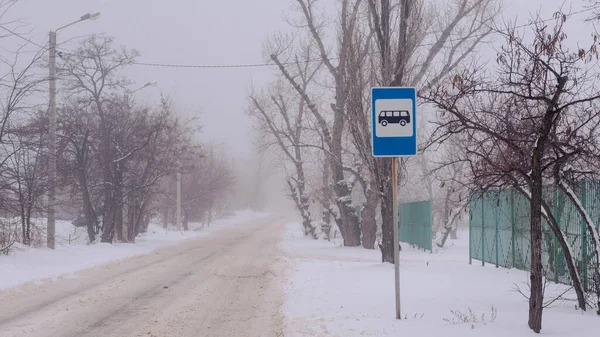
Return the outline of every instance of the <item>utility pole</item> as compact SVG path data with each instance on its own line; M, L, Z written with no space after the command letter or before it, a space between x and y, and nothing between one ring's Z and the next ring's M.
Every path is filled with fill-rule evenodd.
M47 229L47 247L51 249L55 249L56 213L56 190L57 180L56 165L57 161L56 156L56 146L57 142L56 127L56 42L57 32L63 29L82 21L89 20L96 20L100 15L100 13L87 13L78 20L63 26L53 31L49 31L49 107L48 112L49 126L49 147L48 184L48 206Z
M47 246L51 249L55 249L55 224L56 202L56 143L56 57L56 31L50 31L49 36L49 93L50 97L49 106L49 157L48 176L49 181L48 200L47 237Z
M176 216L176 226L178 230L181 230L182 221L181 216L181 201L182 197L181 188L181 174L179 170L178 169L177 176L177 195Z

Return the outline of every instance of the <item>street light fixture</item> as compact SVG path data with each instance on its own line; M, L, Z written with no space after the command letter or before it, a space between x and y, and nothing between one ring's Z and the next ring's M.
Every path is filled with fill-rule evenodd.
M80 17L80 19L66 25L60 27L53 32L55 33L63 29L73 25L80 22L88 20L95 20L99 18L101 14L100 12L97 12L93 13L87 13Z
M80 20L82 21L87 20L95 20L99 18L101 14L100 12L95 12L97 13L88 13L82 16L81 16Z
M132 91L131 90L127 90L125 93L125 103L127 108L131 107L130 106L130 95L146 88L155 86L159 83L156 81L150 81L152 82L148 82L141 87Z
M156 81L150 81L152 82L148 82L141 87L133 91L130 91L129 94L131 94L139 91L145 88L155 86L159 83Z
M49 32L49 123L49 148L50 154L48 172L49 179L48 202L47 235L47 246L51 249L55 249L55 223L56 201L56 166L57 162L56 155L56 145L57 141L56 128L56 38L57 32L68 27L80 22L88 20L94 20L100 17L100 12L88 13L80 17L80 19Z

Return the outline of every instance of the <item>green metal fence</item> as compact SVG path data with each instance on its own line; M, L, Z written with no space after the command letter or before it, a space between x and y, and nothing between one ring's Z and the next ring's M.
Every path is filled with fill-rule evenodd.
M399 236L399 240L429 251L432 251L432 201L424 201L422 202L403 203L399 205L399 221L400 225Z
M492 263L498 266L523 270L529 270L530 262L530 204L526 197L513 189L508 189L501 191L491 191L471 199L469 206L470 210L470 259L480 260L482 264ZM594 266L598 266L594 253L594 244L585 222L570 199L559 188L547 187L544 191L544 200L551 202L552 212L572 249L585 289L590 290L597 288L599 280L594 279ZM571 282L561 247L544 219L543 221L543 266L547 276L558 283L570 284ZM586 181L580 183L575 190L584 207L600 230L600 181Z

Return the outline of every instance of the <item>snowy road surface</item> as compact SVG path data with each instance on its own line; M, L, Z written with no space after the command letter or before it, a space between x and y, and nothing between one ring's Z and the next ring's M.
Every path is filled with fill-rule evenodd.
M31 337L44 336L78 337L89 336L144 336L149 337L190 336L266 337L283 335L281 309L283 267L277 245L282 228L274 218L264 218L218 232L210 236L186 241L179 245L160 249L150 254L80 272L72 277L42 284L30 284L0 293L0 335L4 337L23 336Z

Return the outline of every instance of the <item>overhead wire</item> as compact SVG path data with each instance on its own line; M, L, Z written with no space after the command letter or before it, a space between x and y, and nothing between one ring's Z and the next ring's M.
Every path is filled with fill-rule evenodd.
M269 67L277 66L273 62L250 64L234 64L212 65L177 64L162 63L132 62L133 65L147 66L152 67L175 68L246 68ZM283 65L289 65L302 64L316 62L322 62L324 58L316 58L312 59L308 59L296 61L282 62ZM600 9L600 5L598 5L565 14L566 18L591 11ZM509 29L518 29L533 26L537 22L530 22L524 24L516 25L508 29L496 29L496 32L509 32ZM472 39L482 38L490 34L488 33L484 34L478 34L468 37ZM420 47L429 46L433 46L436 42L429 42L418 45ZM456 42L465 38L463 37L458 38L448 39L447 42ZM554 17L550 18L544 19L539 22L547 22L557 19ZM340 57L330 57L326 60L338 60Z
M21 39L38 47L41 49L44 49L48 47L44 46L43 46L12 30L2 25L0 25L0 29L1 29Z
M212 69L235 68L252 68L271 67L278 66L273 62L257 63L235 64L180 64L170 63L148 62L133 62L130 64L141 66L161 68L180 68L184 69L197 68ZM10 29L0 25L0 28L42 49L48 48L39 44ZM282 62L283 65L292 65L319 62L323 62L324 58L314 58L295 61ZM600 9L600 5L596 6L593 6L573 12L564 15L568 17ZM528 27L534 25L536 22L530 22L524 24L516 25L508 29L504 29L502 30L496 29L497 33L507 32L511 29L516 29ZM482 38L490 34L488 33L484 33L482 34L478 34L468 37L472 39ZM447 42L455 42L463 40L465 38L463 37L447 39ZM71 52L63 50L59 52L59 56L66 55L75 55ZM419 47L433 46L435 42L421 43ZM541 20L541 22L547 22L557 19L554 17ZM330 57L326 60L338 60L340 57ZM437 34L442 32L433 32Z
M182 64L155 63L139 62L133 62L134 65L157 67L176 68L245 68L268 67L276 66L276 64L270 62L253 64L236 64L214 65L204 65ZM298 61L284 62L281 64L286 65L290 65L307 63L318 62L322 62L323 58L316 58L314 59L307 59ZM569 17L588 12L593 10L600 9L600 5L587 8L566 14L564 16ZM530 22L528 23L514 26L510 29L516 29L528 27L534 25L536 22ZM436 42L422 43L419 47L428 46L433 46ZM479 34L469 37L472 38L479 38L487 36L489 34ZM449 39L448 42L456 42L462 40L463 36L459 38ZM540 22L546 22L555 20L555 17L542 20ZM336 60L340 57L331 57L327 60ZM509 32L505 29L496 31L500 32Z

